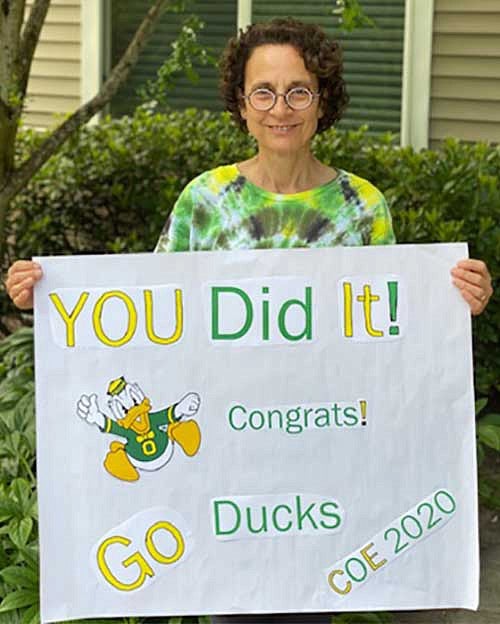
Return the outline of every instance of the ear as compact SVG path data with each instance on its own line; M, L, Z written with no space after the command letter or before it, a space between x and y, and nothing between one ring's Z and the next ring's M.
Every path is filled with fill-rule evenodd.
M239 101L239 109L241 117L246 121L247 117L247 114L246 101L243 96L243 92L239 89L238 88L237 94Z

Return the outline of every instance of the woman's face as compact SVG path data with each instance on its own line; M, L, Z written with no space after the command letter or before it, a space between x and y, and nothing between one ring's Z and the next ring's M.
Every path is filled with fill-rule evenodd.
M274 106L270 111L257 111L244 99L240 111L247 124L248 131L258 141L259 151L266 150L278 153L294 153L308 147L317 127L318 120L322 115L319 105L319 98L315 98L309 108L300 111L292 110L286 103L283 96L278 98ZM248 95L257 88L266 88L278 93L286 93L289 89L299 86L306 87L316 94L318 87L318 78L308 71L301 56L292 45L265 44L253 49L245 68L244 95Z

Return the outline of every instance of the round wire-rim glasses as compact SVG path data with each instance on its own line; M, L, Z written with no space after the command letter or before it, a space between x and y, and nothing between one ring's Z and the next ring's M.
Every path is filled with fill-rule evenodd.
M278 97L283 96L286 103L289 108L296 111L305 110L310 107L315 99L319 97L320 93L311 91L308 87L292 87L284 93L277 93L267 88L257 88L248 95L244 95L243 98L248 101L255 110L263 112L271 110L276 104Z

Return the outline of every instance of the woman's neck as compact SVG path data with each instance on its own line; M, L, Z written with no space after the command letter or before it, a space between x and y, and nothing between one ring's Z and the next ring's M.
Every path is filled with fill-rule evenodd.
M252 183L268 191L283 194L293 194L314 188L335 178L336 174L335 170L322 164L312 155L310 151L291 154L268 153L260 151L255 157L238 164L239 171Z

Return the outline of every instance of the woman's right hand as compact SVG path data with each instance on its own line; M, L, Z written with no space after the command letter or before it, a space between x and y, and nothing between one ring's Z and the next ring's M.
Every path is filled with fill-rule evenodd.
M13 263L8 271L5 284L7 292L15 305L19 308L25 310L33 308L33 291L35 283L41 279L42 275L42 269L37 262L20 260Z

